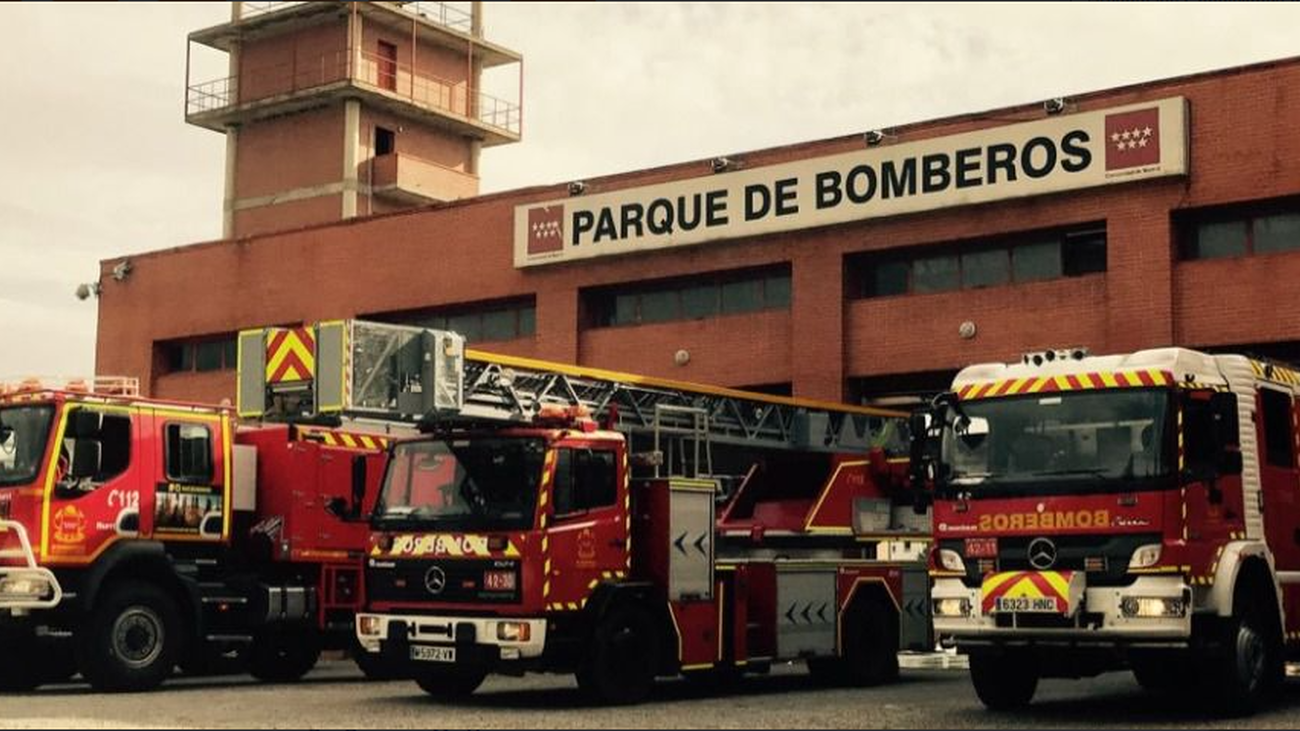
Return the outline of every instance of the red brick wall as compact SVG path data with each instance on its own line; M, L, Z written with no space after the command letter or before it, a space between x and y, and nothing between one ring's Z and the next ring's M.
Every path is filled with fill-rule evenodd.
M1284 308L1291 274L1300 274L1300 253L1237 261L1176 263L1173 253L1171 215L1178 210L1300 192L1300 139L1289 120L1300 119L1300 61L1294 61L1074 97L1071 108L1085 111L1181 94L1191 99L1192 173L1188 178L1123 185L730 242L519 271L512 267L513 207L566 195L562 186L527 189L441 206L226 243L205 244L132 258L137 268L126 283L107 281L100 303L98 369L151 379L150 345L156 340L239 328L531 295L537 300L537 336L521 346L539 357L733 385L789 381L798 395L838 399L848 378L958 368L972 361L1013 358L1027 348L1083 344L1098 352L1164 345L1300 340L1300 315ZM945 242L1097 220L1108 222L1109 271L1104 275L954 293L845 302L842 281L844 256L853 252ZM780 263L791 263L794 294L791 312L582 332L578 327L580 291L588 287ZM910 140L998 124L987 117L1032 119L1043 115L1038 104L905 127L894 132ZM710 174L708 160L588 180L589 193ZM749 167L861 148L857 135L742 154ZM960 321L976 321L979 335L967 342L956 335ZM195 384L191 395L213 398L229 393L215 386ZM686 368L673 365L672 353L684 346L693 356Z
M325 108L276 119L268 119L244 126L239 132L236 162L236 197L241 198L259 197L288 191L298 188L340 182L343 176L344 130L344 110L340 103Z

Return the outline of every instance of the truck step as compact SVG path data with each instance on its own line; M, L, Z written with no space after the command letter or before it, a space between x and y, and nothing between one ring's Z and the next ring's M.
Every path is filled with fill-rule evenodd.
M248 598L240 596L212 596L208 597L202 597L201 602L206 605L213 604L224 604L245 605L249 603Z

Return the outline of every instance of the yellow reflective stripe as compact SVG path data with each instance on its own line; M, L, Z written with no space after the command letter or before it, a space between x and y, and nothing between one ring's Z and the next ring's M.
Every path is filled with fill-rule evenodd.
M1069 585L1064 576L1057 572L1044 572L1039 573L1058 594L1061 598L1068 598L1069 592Z

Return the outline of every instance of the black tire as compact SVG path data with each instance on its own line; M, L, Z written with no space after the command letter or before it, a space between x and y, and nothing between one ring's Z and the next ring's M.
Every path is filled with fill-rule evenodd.
M427 694L435 699L446 700L462 699L470 696L482 685L487 675L487 671L465 667L450 667L445 669L436 669L424 670L416 675L415 680L418 686Z
M127 581L107 589L78 636L77 655L79 670L94 689L109 692L138 692L155 688L168 678L178 660L183 657L189 634L175 600L160 587L145 582Z
M299 680L314 668L321 654L321 642L319 632L309 627L274 627L258 633L249 652L249 673L263 682L293 682Z
M658 666L659 648L662 639L651 616L645 611L632 605L621 605L613 608L600 620L593 635L591 643L577 670L576 675L580 689L598 703L612 705L630 705L644 700L651 692Z
M897 679L899 672L899 629L897 613L880 601L868 601L857 605L845 619L843 646L843 664L844 682L853 687L869 687L891 682Z
M1225 622L1222 628L1221 643L1204 664L1206 671L1203 676L1202 695L1214 713L1231 716L1242 716L1254 713L1270 690L1276 685L1282 658L1282 647L1276 632L1269 625L1270 612L1264 611L1265 603L1273 601L1272 596L1238 596L1235 603L1234 616Z
M371 653L358 647L353 650L353 658L359 669L367 680L374 681L385 681L409 678L409 675L403 673L402 668L393 666L383 661L382 657L377 653Z
M1030 703L1036 691L1039 679L1038 671L1031 657L1014 654L987 654L981 653L970 656L970 674L977 696L989 710L1004 711L1019 709Z

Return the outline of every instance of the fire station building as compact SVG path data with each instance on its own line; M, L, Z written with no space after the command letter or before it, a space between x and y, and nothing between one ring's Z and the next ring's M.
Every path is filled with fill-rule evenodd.
M484 350L821 399L847 400L925 393L943 388L960 367L973 362L1016 359L1028 349L1081 346L1100 354L1173 344L1286 358L1300 357L1300 308L1291 303L1300 262L1300 58L1259 64L838 137L488 195L477 195L480 152L522 137L520 99L491 99L479 90L483 71L522 65L521 56L484 39L477 4L464 17L430 16L394 3L326 3L234 12L230 23L192 33L190 40L231 54L229 78L190 81L187 120L227 136L226 238L102 262L97 371L138 377L153 396L213 401L234 395L234 334L244 328L355 317L455 329Z

